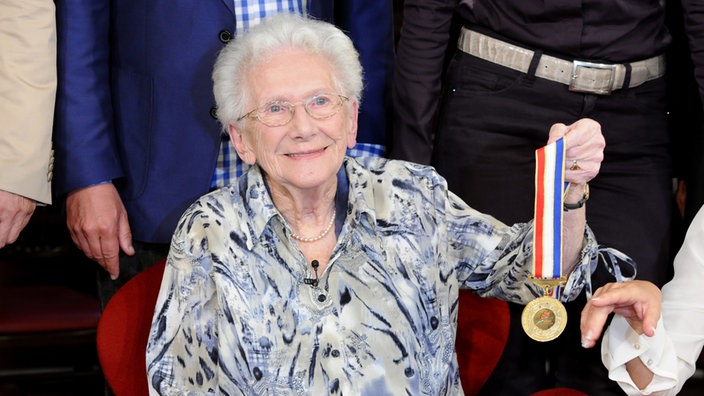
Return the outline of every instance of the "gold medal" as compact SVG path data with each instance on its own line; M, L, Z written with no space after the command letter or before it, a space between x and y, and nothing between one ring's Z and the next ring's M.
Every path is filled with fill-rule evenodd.
M546 296L542 296L528 303L525 307L522 313L522 325L527 335L534 340L541 342L551 341L559 336L565 328L567 321L567 314L565 309L561 302L554 298Z

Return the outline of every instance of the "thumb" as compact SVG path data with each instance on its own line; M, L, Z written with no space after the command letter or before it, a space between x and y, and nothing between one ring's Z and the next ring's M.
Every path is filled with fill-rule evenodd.
M130 256L134 255L135 251L133 246L132 235L128 220L127 220L126 216L121 216L118 222L118 234L119 242L120 246L124 253Z

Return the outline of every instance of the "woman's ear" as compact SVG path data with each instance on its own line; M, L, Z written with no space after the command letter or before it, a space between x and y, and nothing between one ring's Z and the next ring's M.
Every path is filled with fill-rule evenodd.
M254 152L248 143L243 135L244 131L237 126L233 124L228 124L228 133L230 137L230 140L235 148L239 157L246 163L250 165L254 164L256 160L256 156Z
M349 131L347 137L347 148L352 149L356 144L356 140L358 128L358 107L359 105L357 101L352 102L348 117L349 117Z

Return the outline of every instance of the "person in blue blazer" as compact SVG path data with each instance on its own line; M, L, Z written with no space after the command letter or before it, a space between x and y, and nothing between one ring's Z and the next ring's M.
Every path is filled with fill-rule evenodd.
M383 155L387 125L387 87L393 59L393 1L365 0L312 0L248 2L233 0L61 0L57 2L58 82L54 143L55 147L54 195L65 200L67 224L74 243L89 257L102 265L99 293L104 304L119 287L136 273L166 256L173 231L182 212L197 198L217 186L231 182L240 170L227 153L230 144L214 116L211 70L219 50L239 32L267 15L279 12L298 12L333 23L349 34L358 49L365 72L365 100L360 109L358 143L351 154Z

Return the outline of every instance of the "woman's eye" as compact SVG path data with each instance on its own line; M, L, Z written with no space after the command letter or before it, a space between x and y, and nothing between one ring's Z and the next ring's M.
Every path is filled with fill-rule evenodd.
M285 109L281 104L276 103L276 104L269 104L266 110L267 113L278 113L286 110Z
M315 97L312 104L317 107L325 106L331 100L326 96L317 96L319 97Z

